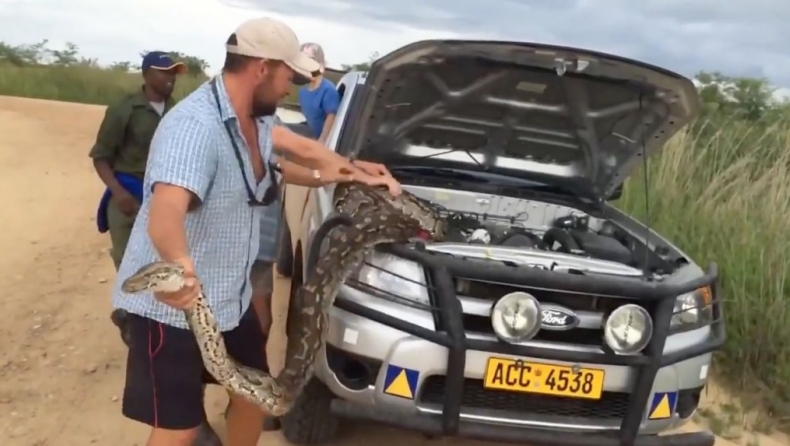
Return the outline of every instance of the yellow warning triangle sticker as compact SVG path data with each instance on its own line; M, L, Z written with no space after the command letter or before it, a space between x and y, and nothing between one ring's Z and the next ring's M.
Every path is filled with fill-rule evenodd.
M649 419L663 419L670 418L672 410L670 406L669 397L667 394L664 394L660 401L649 415Z
M401 370L396 377L389 386L385 389L385 393L388 394L401 397L403 398L412 399L414 398L407 378L405 370Z

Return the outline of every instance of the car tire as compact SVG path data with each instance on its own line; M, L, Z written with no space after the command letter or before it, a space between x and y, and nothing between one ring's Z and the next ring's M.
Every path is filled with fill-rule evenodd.
M278 236L276 258L276 262L275 263L277 271L282 276L290 278L293 274L294 258L290 231L287 220L284 216L284 208L283 211L283 217L281 219L278 231ZM285 200L283 197L283 209L284 207Z
M291 443L297 445L321 445L331 442L337 437L340 421L338 417L330 413L331 402L335 397L327 387L316 378L312 378L306 385L290 411L282 417L281 422L283 436Z

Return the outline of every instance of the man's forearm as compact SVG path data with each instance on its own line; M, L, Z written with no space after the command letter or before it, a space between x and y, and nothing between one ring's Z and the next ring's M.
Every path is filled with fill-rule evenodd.
M297 164L281 159L279 161L284 183L310 187L321 187L325 184L319 179L315 178L313 170Z
M182 264L189 269L194 269L189 258L189 253L184 226L185 220L185 211L178 206L174 206L166 200L157 198L154 193L149 213L148 234L154 247L164 261L177 262Z
M343 163L348 164L350 169L355 169L346 158L339 155L322 144L315 140L298 135L284 128L276 128L273 130L274 148L289 155L289 159L305 167L312 169L319 169L331 163Z
M310 169L319 169L327 162L319 159L305 157L293 153L288 153L288 159L301 166Z
M348 169L349 173L354 173L360 175L368 175L365 171L354 165L348 158L338 154L316 141L305 138L312 145L311 150L315 152L318 156L316 160L312 163L308 164L298 163L310 168L320 169L328 165L336 164L344 167Z
M332 162L336 163L346 159L316 141L306 138L298 142L303 146L299 153L294 157L294 161L305 167L313 169L319 169Z

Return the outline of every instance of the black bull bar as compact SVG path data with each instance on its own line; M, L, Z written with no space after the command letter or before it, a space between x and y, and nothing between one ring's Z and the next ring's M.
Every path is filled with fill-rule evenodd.
M441 416L413 415L368 408L339 400L332 402L333 412L341 416L380 422L433 435L458 435L474 438L541 445L587 446L713 446L715 439L708 431L661 436L638 437L639 429L655 378L660 368L714 351L724 344L726 336L720 298L717 287L718 268L712 262L703 276L678 284L653 283L609 277L561 274L527 266L513 266L495 262L489 264L474 262L428 251L423 243L412 244L381 245L378 249L421 264L433 279L432 298L445 331L434 331L369 308L356 302L338 297L335 306L349 312L447 348L448 352L444 398ZM466 350L472 350L559 361L633 367L638 373L632 386L627 410L618 433L568 433L541 429L488 425L461 420ZM510 344L503 342L466 338L461 304L456 295L453 276L528 287L642 300L656 304L652 313L654 329L653 336L641 355L617 355L611 352L582 352L550 349ZM668 354L663 353L677 296L706 286L710 286L712 311L711 335L705 342ZM351 217L342 214L329 217L316 231L307 256L306 271L313 271L318 261L322 244L331 230L339 226L352 224Z

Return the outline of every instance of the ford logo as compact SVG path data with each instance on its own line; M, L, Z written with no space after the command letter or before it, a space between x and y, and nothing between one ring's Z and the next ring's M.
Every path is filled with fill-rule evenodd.
M580 321L577 315L572 312L571 310L556 306L543 306L541 312L541 328L546 330L563 331L573 329L578 325Z

